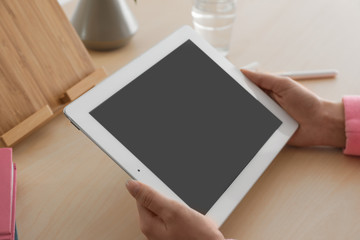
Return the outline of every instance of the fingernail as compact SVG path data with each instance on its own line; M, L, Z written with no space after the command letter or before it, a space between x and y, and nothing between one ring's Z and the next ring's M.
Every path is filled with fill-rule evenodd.
M128 187L132 185L132 181L133 182L135 181L133 179L129 179L127 180L125 185L127 186L125 187Z
M129 192L133 195L134 195L138 192L139 188L139 184L138 182L131 179L130 179L126 182L126 186Z

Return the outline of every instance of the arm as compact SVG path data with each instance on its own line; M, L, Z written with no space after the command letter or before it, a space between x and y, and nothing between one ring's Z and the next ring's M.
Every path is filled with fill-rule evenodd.
M355 155L360 156L360 96L345 96L344 98L343 96L343 100L345 111L345 121L346 143L346 148L344 149L344 153L350 155Z

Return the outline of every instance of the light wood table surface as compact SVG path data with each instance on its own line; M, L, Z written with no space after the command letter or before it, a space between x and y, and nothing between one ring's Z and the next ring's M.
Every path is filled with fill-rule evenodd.
M14 148L14 160L18 166L17 219L20 239L27 240L70 239L145 239L138 228L135 202L131 199L124 185L129 176L87 138L75 128L62 114ZM221 228L226 237L249 240L262 239L360 239L360 158L343 156L341 149L321 148L301 148L285 147ZM322 97L336 101L346 94L360 94L360 2L356 0L239 0L237 16L228 58L238 67L253 61L260 61L262 70L272 72L284 70L295 70L335 68L341 72L338 78L330 80L307 81L302 83ZM185 23L191 25L191 0L140 0L135 4L129 0L129 4L139 22L139 32L125 48L109 52L90 52L96 65L105 67L110 75ZM74 8L74 2L63 7L70 16Z

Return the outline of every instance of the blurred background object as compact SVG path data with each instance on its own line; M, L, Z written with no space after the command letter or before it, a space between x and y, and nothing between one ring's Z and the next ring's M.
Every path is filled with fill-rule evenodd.
M84 44L88 49L99 50L112 50L123 46L127 44L131 38L136 32L138 28L138 25L136 20L129 8L125 0L81 0L78 4L75 12L72 18L72 23Z
M229 53L229 46L233 24L235 20L236 14L236 0L193 0L192 14L193 20L194 29L206 40L222 54L225 56Z

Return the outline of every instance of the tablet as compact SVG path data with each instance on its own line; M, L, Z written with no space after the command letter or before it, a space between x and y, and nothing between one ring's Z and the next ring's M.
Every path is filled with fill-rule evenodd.
M85 134L133 178L145 183L168 197L184 203L196 210L209 216L220 226L276 156L297 128L297 123L278 105L261 90L246 78L241 72L189 27L186 26L177 31L86 93L65 108L64 112L73 124Z

